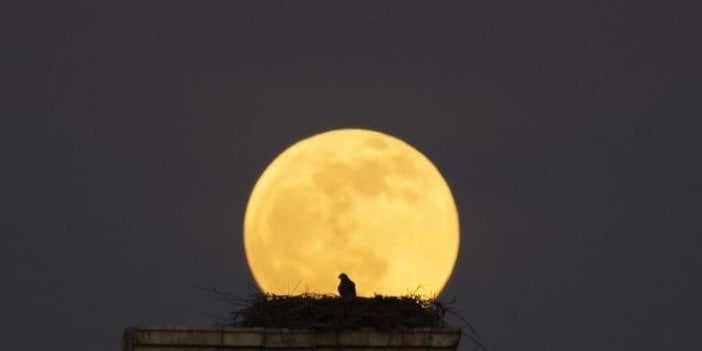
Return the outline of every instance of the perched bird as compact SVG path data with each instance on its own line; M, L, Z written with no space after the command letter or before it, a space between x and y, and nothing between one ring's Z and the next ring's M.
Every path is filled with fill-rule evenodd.
M338 287L338 291L342 299L346 300L353 299L356 297L355 283L349 279L345 273L341 273L338 277L339 277L341 281Z

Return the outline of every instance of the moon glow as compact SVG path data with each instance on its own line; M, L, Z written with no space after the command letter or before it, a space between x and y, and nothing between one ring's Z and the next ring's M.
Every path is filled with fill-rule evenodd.
M244 217L244 245L247 261L254 278L262 291L277 294L298 294L304 292L327 294L336 293L339 273L344 272L355 281L358 296L403 295L414 292L425 296L436 295L442 290L451 274L458 254L459 238L459 221L454 199L446 182L437 169L424 155L403 141L383 133L360 129L341 129L318 134L298 142L286 149L267 167L253 188Z

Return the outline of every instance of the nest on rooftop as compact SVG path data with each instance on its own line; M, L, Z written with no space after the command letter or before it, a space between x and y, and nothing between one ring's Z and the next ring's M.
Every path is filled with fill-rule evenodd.
M429 327L446 327L445 318L448 307L435 299L426 299L419 296L405 296L401 297L377 296L369 298L359 297L347 301L335 296L311 294L288 296L256 293L246 301L237 301L240 309L232 313L231 317L225 324L232 326L307 329L319 331L340 331L364 328L374 328L380 330L394 330L404 328Z

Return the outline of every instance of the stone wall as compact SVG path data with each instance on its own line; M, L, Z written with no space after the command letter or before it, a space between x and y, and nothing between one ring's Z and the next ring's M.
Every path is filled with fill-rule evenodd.
M461 333L459 329L449 328L420 328L390 332L371 330L363 330L339 332L317 332L306 330L259 328L193 327L169 326L139 326L126 329L123 338L123 351L181 351L274 350L282 351L289 350L350 350L359 351L420 350L456 350L459 342Z

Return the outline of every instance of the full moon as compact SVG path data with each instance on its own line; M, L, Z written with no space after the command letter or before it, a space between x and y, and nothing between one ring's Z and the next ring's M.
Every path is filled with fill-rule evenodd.
M459 240L459 222L454 199L446 182L435 166L415 148L396 138L379 132L360 129L341 129L318 134L293 144L283 152L267 167L254 186L245 213L243 238L247 261L254 278L262 291L282 295L305 293L336 294L339 274L344 271L355 282L358 296L372 296L376 294L397 296L411 294L426 296L439 295L451 274L458 254Z

